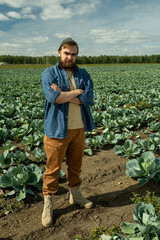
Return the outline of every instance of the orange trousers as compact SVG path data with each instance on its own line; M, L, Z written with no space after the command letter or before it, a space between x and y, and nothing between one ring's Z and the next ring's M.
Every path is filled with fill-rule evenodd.
M43 178L43 194L46 195L52 195L56 193L58 189L59 185L58 179L62 163L65 155L66 155L67 173L67 178L69 187L79 186L81 184L81 180L80 176L82 164L82 160L84 152L85 138L85 133L84 128L80 128L82 129L77 129L69 130L66 138L62 139L52 138L48 138L45 134L44 137L44 149L46 153L47 158L46 167Z

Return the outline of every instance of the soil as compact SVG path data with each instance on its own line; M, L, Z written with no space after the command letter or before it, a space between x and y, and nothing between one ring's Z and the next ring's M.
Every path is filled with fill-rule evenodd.
M106 227L110 228L113 224L119 226L121 222L125 221L128 222L133 222L133 216L132 212L135 208L135 204L131 201L131 197L133 197L133 192L138 193L142 196L148 192L154 192L156 196L160 195L160 191L159 184L151 181L147 184L141 187L137 181L130 178L125 174L127 159L117 155L114 153L112 145L107 145L105 148L99 151L95 152L93 156L84 156L83 161L82 175L81 176L83 181L81 187L82 194L94 203L93 209L83 209L76 205L70 205L68 201L68 188L66 180L61 181L59 185L59 189L57 193L54 197L54 204L53 225L48 228L44 228L41 224L41 217L43 206L43 198L42 193L37 193L37 200L35 201L26 202L17 212L1 214L0 221L0 239L17 240L29 240L33 239L38 240L44 239L51 240L75 240L75 235L84 236L89 236L90 231L98 227ZM62 170L66 171L66 165L63 161Z

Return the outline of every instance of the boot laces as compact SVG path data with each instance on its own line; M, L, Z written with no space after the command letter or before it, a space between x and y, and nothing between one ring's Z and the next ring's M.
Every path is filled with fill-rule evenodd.
M83 196L79 187L76 192L76 196L75 197L78 203L79 201L80 203L83 202L85 203L87 201Z
M84 198L82 195L81 191L79 190L81 189L77 189L77 194L78 198Z
M52 209L52 205L51 198L50 197L46 197L45 201L44 208L45 215L49 215L51 213Z

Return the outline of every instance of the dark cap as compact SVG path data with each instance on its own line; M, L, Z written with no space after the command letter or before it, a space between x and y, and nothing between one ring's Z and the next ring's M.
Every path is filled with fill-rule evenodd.
M67 38L63 40L60 45L58 51L59 51L62 46L67 43L73 43L73 45L77 46L77 54L79 51L78 44L71 38Z

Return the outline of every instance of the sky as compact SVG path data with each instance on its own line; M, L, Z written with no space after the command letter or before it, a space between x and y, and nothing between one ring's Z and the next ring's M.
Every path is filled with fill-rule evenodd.
M60 44L65 38L70 37L74 39L79 44L79 55L91 56L110 55L116 55L123 56L160 54L160 0L0 0L0 55L47 56L58 56L58 49Z

